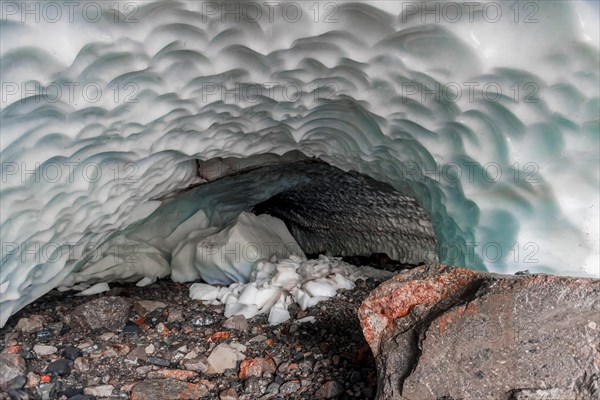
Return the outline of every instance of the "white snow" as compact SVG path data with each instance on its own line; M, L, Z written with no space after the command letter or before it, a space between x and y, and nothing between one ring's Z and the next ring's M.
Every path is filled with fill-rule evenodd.
M282 221L268 215L256 215L243 211L237 218L234 223L218 231L214 228L208 228L191 232L185 240L174 250L171 264L172 268L172 279L176 281L187 281L198 279L213 283L245 282L250 280L254 264L258 261L284 258L294 254L304 258L304 254L296 241L289 232Z
M104 282L103 282L96 284L87 289L84 290L76 294L76 296L87 296L102 293L110 290L110 288L108 284Z
M211 301L216 300L219 293L219 288L211 285L199 283L194 283L190 288L190 298L196 300Z
M248 319L260 314L268 314L269 324L276 325L286 321L290 318L288 308L293 301L304 310L336 295L338 290L354 288L356 279L375 277L379 279L389 279L394 273L375 269L370 267L358 267L344 262L339 258L320 255L318 259L306 260L300 257L293 255L279 262L261 261L254 265L249 282L245 284L237 283L221 287L204 283L194 283L189 290L190 298L214 305L225 304L225 316L242 315ZM305 318L300 322L314 322L314 318Z

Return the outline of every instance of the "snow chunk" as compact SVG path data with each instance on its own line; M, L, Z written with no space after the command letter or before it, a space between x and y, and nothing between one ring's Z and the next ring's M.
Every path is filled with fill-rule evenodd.
M268 314L269 324L276 325L291 319L287 308L295 301L303 311L336 295L337 291L343 289L354 289L356 279L369 277L381 273L373 269L363 269L344 262L339 258L330 258L322 255L316 260L305 260L300 257L293 255L277 263L264 261L255 264L250 274L250 282L246 283L235 282L228 286L220 287L196 283L190 289L190 297L204 301L208 304L225 304L224 316L242 315L248 319L260 314ZM314 322L314 318L308 317L301 322ZM386 276L393 273L385 272Z
M288 310L286 309L281 308L277 307L273 307L270 311L268 320L271 325L277 325L282 323L290 319L290 315Z
M219 294L220 288L210 285L201 283L192 284L189 290L190 298L196 300L211 301L216 300Z
M97 294L108 291L111 289L107 283L98 283L76 294L76 296L87 296Z
M303 287L310 296L315 297L332 297L336 295L336 288L333 286L328 284L321 279L313 281L310 281L304 284Z

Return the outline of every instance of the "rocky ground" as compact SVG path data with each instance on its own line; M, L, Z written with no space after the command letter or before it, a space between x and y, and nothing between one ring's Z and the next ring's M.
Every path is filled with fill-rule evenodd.
M75 297L73 292L52 291L11 318L1 332L0 355L0 386L3 390L2 399L176 399L198 398L207 399L326 399L375 398L377 381L374 358L363 337L357 316L357 309L362 301L380 282L371 279L357 281L357 289L341 292L334 298L304 311L291 307L292 320L277 326L269 326L265 315L247 321L242 317L224 318L222 306L208 306L188 298L189 284L179 284L165 279L143 289L132 285L116 285L109 292L86 297Z

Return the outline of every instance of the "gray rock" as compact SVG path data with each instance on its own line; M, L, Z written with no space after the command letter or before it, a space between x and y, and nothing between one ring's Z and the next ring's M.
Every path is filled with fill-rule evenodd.
M145 351L145 347L139 346L130 351L127 356L125 361L135 365L141 364L139 363L141 362L145 362L147 359L147 355Z
M56 388L55 389L56 383L54 382L49 382L47 383L41 383L38 388L38 392L41 397L42 400L50 400L52 396L53 397L54 397Z
M538 400L554 398L589 399L599 396L600 353L600 280L539 275L503 276L440 266L420 267L399 275L377 288L361 305L359 314L364 333L376 357L379 377L378 399L485 399Z
M134 303L133 308L137 314L141 316L145 316L151 312L157 309L163 309L167 306L165 303L157 301L142 300Z
M183 365L187 371L188 370L204 373L208 371L209 367L209 363L207 357L203 356L198 356L191 359L186 359L182 360Z
M0 388L4 390L13 389L20 389L24 384L19 378L26 375L26 364L24 359L19 354L14 354L0 353Z
M45 371L46 374L53 374L61 376L66 376L70 374L74 362L70 360L64 359L61 359L54 361L48 365Z
M10 400L29 400L30 398L28 394L25 390L21 389L11 389L7 391L8 397L9 395Z
M86 387L84 390L84 394L86 395L98 397L107 397L111 396L115 388L111 385L99 385L101 386Z
M267 387L267 392L271 394L278 394L280 390L280 387L281 385L275 382L271 382Z
M36 315L32 315L27 318L22 318L17 322L16 329L22 332L27 333L31 333L36 332L44 328L44 320L42 316Z
M228 369L233 369L237 367L238 362L246 358L240 348L236 346L223 343L216 346L209 356L208 358L209 366L209 373L222 373Z
M145 377L152 371L154 367L151 365L146 365L144 366L143 366L136 368L136 375L140 377Z
M283 395L295 394L296 393L300 390L301 386L298 382L294 381L289 381L282 384L279 389L279 393Z
M241 315L234 315L226 320L223 324L223 327L227 329L235 330L243 332L247 332L249 329L249 325L245 317Z
M124 326L128 320L131 303L128 299L121 297L112 297L108 296L93 300L77 307L67 318L67 323L72 327L95 330L102 329L107 329L113 331L120 331Z
M171 362L168 360L162 358L156 357L148 357L147 360L148 363L151 364L166 367L170 366Z
M79 357L74 360L74 368L77 372L82 373L88 372L91 368L91 364L89 356L84 356L86 357Z
M237 392L233 388L229 388L229 389L224 390L219 393L219 400L237 400L238 398Z
M53 346L36 344L35 346L34 344L33 351L39 356L43 356L53 354L57 352L58 350L57 348Z
M167 322L171 323L172 322L179 322L183 320L184 319L184 315L182 309L178 308L176 308L172 309L170 308L168 317Z
M63 349L62 354L63 357L74 361L75 360L83 355L83 353L80 348L70 346Z
M82 394L78 394L76 395L67 399L70 400L96 400L96 397L94 396Z
M317 399L328 399L336 397L342 394L344 390L343 386L339 383L335 381L328 381L321 386L316 392L315 395Z

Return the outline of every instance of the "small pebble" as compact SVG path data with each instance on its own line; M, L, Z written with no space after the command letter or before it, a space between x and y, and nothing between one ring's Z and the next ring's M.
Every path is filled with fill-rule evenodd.
M111 396L115 388L111 385L102 385L100 386L90 387L86 387L84 390L84 394L86 395L98 397L106 397Z
M229 388L229 389L224 390L219 393L219 400L237 400L238 398L237 392L233 388Z
M65 347L62 352L62 356L65 358L73 361L79 357L81 357L83 354L82 350L76 347Z
M213 324L215 323L215 319L213 317L209 316L202 316L192 320L192 325L198 327L208 326Z
M35 346L34 344L33 351L39 356L44 356L53 354L57 352L58 350L56 347L52 346L36 344Z
M281 385L275 382L271 382L267 387L267 391L268 393L277 394L279 393Z
M141 330L135 323L131 321L127 321L127 322L123 328L122 331L124 333L139 333L142 331Z
M66 376L70 374L73 363L71 360L63 359L59 359L49 364L45 371L45 373L49 374L53 374L61 376Z
M280 394L286 395L289 394L295 394L301 387L299 381L290 381L283 384L282 384L279 390Z
M148 357L147 359L147 363L160 366L166 367L170 366L171 362L167 360L162 358L154 357Z

